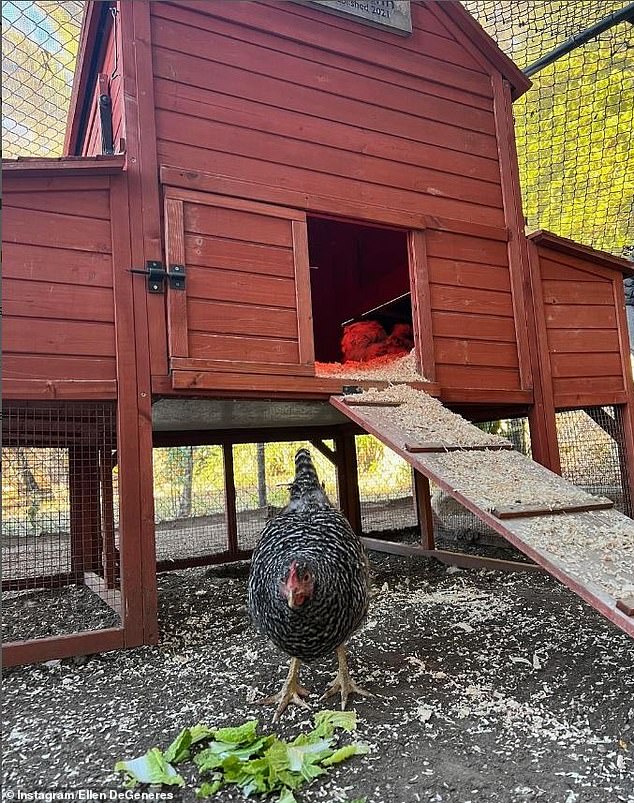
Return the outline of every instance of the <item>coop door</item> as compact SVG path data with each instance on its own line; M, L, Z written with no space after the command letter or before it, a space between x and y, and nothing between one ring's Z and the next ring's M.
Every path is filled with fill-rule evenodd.
M179 387L184 387L188 376L195 380L194 372L218 371L299 374L312 373L313 357L312 329L306 219L302 212L217 195L167 188L165 194L166 257L170 278L177 271L185 281L167 281L168 346L172 375Z

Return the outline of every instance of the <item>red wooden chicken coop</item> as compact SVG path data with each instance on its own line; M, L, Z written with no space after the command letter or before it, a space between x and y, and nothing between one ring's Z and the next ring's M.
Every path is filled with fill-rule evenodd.
M444 474L371 417L383 403L348 405L341 400L350 387L381 390L395 381L323 371L323 364L338 361L342 324L369 318L413 326L415 367L407 382L473 422L529 416L532 459L558 473L557 411L587 409L618 445L623 509L631 515L634 492L634 401L622 278L634 274L632 263L541 231L525 237L513 129L512 103L530 84L457 1L259 2L121 0L87 3L63 158L4 160L4 445L16 455L47 450L63 461L68 504L67 539L6 538L3 589L11 593L72 589L80 602L88 593L105 603L100 624L61 635L31 632L4 646L4 661L9 664L156 642L158 638L152 471L152 446L212 444L224 452L227 545L218 553L170 562L173 567L249 556L237 535L232 446L239 443L308 438L336 464L340 504L358 530L360 521L354 437L369 429L414 465L423 544L376 547L427 554L435 549L429 526L429 478L456 492ZM624 628L633 632L631 591L625 586L607 592L565 570L491 512L463 495L462 502ZM607 521L618 537L632 538L630 518ZM478 559L435 550L444 561L469 565Z

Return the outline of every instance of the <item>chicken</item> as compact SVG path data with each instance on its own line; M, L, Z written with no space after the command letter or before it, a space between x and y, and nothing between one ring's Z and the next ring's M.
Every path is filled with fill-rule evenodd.
M371 345L385 343L387 339L387 333L381 324L377 321L362 321L348 324L344 327L341 345L342 353L344 361L367 361L367 350Z
M409 353L414 346L414 342L412 326L406 323L396 323L393 328L386 342L390 349L390 353L395 353L400 352L405 353Z
M322 700L340 692L342 711L351 693L370 695L352 680L347 667L346 642L359 627L367 614L369 600L367 559L361 542L344 516L331 505L320 483L308 450L301 448L295 455L295 478L290 487L290 501L280 514L266 524L253 554L248 587L248 609L255 628L291 657L289 672L280 692L259 702L277 704L275 722L290 703L308 707L303 698L309 694L298 682L301 662L313 663L335 650L338 658L338 674Z

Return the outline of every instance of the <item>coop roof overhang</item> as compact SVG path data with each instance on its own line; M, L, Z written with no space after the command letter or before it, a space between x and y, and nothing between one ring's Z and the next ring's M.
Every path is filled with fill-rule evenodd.
M4 177L30 178L80 175L110 175L119 173L123 170L125 162L125 156L102 156L98 155L90 157L63 157L57 158L19 157L15 159L2 159L2 172Z
M619 272L626 276L634 276L634 262L613 255L581 244L569 239L561 237L545 230L538 230L527 237L535 243L567 254L591 261L596 264Z

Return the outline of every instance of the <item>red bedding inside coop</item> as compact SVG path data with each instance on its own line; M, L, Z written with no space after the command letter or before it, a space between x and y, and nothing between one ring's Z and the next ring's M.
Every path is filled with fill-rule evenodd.
M308 228L315 355L317 363L335 363L354 364L355 368L383 366L409 353L413 344L407 237L405 231L313 218L308 220Z

